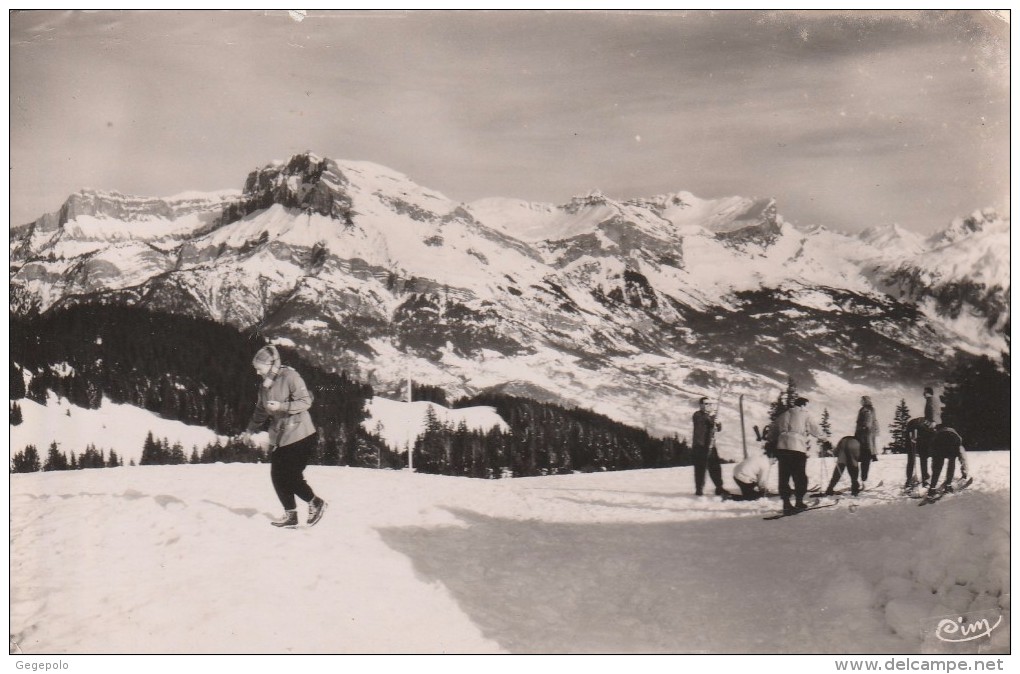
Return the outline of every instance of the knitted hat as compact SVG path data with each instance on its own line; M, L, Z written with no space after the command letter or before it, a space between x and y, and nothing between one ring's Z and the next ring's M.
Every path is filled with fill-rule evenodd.
M862 405L867 406L872 406L872 401L870 397L868 396L862 396L861 401Z
M281 366L280 356L275 346L271 345L267 345L259 350L254 357L252 361L253 365L262 364L269 365L269 370L263 381L263 386L267 388L270 387L278 374Z

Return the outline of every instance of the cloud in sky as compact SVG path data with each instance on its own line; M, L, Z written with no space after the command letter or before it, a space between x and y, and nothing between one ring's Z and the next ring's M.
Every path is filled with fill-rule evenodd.
M1009 26L986 12L457 12L310 12L299 22L283 11L163 12L26 12L11 17L11 214L15 225L56 209L68 194L85 186L153 196L240 186L250 169L307 149L340 159L374 160L461 201L496 195L559 203L593 187L619 199L687 189L700 196L775 196L786 219L850 230L892 222L926 232L982 206L1008 207Z

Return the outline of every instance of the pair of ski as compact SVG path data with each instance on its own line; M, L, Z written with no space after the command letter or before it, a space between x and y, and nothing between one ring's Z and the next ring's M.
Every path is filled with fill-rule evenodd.
M814 510L836 506L840 502L841 498L836 498L834 501L825 503L820 503L790 512L782 512L770 514L763 517L764 520L775 520L793 516Z
M873 491L883 486L885 481L881 481L873 486L865 489L860 490L856 496L864 493ZM835 490L830 496L841 496L845 494L845 490ZM823 493L813 495L816 497L820 497L827 495Z
M957 493L970 486L973 482L973 477L969 477L964 480L957 483L953 488L953 492L940 491L932 495L925 494L920 496L912 496L910 497L920 499L919 506L928 505L939 501L949 494Z

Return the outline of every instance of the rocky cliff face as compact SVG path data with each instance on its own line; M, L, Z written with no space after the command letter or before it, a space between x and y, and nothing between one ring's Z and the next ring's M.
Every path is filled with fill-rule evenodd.
M252 171L239 192L160 200L94 193L73 195L58 213L11 231L11 310L23 313L50 311L72 303L120 303L203 317L261 331L283 344L291 344L319 364L358 375L382 391L397 390L406 376L446 388L451 396L493 389L530 392L533 397L579 405L661 433L686 433L690 415L674 411L684 402L726 386L749 395L748 409L762 411L792 374L804 390L839 380L849 387L880 382L908 385L938 378L948 354L958 347L994 353L1004 345L1003 328L1008 320L1008 220L997 217L959 226L924 245L921 252L883 237L880 244L818 228L804 232L784 223L771 199L703 200L685 192L620 202L595 191L560 206L497 199L458 204L392 170L364 162L340 162L307 153ZM988 271L1005 257L1006 281Z

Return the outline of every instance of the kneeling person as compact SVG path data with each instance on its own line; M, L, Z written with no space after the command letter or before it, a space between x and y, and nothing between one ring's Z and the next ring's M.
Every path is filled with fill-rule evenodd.
M733 500L756 500L766 495L767 491L766 485L772 461L763 454L751 454L736 465L733 471L733 478L740 490L740 496L732 496Z

